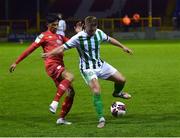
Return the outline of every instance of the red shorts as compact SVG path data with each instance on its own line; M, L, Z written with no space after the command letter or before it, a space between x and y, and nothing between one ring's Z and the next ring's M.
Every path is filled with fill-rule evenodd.
M64 66L63 66L59 64L56 63L46 66L46 70L47 74L54 80L62 78L61 77L62 72L65 70Z

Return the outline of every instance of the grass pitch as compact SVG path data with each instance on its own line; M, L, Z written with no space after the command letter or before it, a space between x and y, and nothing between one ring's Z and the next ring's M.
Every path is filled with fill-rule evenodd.
M92 94L80 75L78 67L78 58L76 50L70 50L65 53L65 62L66 66L75 76L74 86L76 91L75 101L71 111L67 117L68 120L74 123L70 126L57 126L55 123L59 113L53 115L48 111L48 107L55 94L56 89L51 79L45 73L43 62L40 56L41 48L38 49L31 55L18 65L14 73L10 74L8 71L10 65L21 53L28 45L28 43L21 45L17 43L0 43L0 137L11 136L24 136L28 137L32 136L70 137L124 137L128 136L132 137L139 136L145 137L172 136L180 136L180 41L171 41L165 40L163 41L124 41L123 43L134 50L134 55L130 56L119 49L115 47L105 44L101 46L101 57L106 61L115 67L126 76L127 82L124 90L129 91L133 97L131 100L125 100L112 97L113 83L108 81L100 81L102 88L102 95L105 115L107 122L105 128L101 129L96 128L97 122L96 114L92 102ZM110 106L113 101L123 101L127 106L127 113L124 117L118 118L113 117L110 112Z

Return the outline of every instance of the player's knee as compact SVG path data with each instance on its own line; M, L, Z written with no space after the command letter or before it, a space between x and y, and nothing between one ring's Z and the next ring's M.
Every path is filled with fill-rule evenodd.
M126 82L126 78L123 76L122 76L118 79L118 83L125 84Z
M65 77L65 79L69 80L71 83L74 79L74 75L70 73L67 73Z
M70 73L69 76L69 78L72 82L74 79L74 75Z
M100 87L99 83L97 79L95 79L91 80L91 82L89 84L90 87L92 92L95 93L100 93Z
M122 77L122 82L125 83L126 82L126 78L124 77Z
M91 88L94 93L99 94L100 92L100 86L96 85Z

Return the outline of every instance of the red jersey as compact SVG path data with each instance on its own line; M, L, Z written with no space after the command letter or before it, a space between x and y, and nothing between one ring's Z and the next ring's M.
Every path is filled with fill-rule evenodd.
M41 33L31 45L22 53L16 61L16 65L17 64L30 54L37 48L41 46L42 47L44 52L49 52L55 48L59 46L60 46L67 41L68 41L68 37L67 39L66 37L55 34L48 30L45 32ZM60 55L51 57L49 57L45 59L44 58L45 64L46 68L47 67L52 64L55 63L59 64L63 66L64 66L63 58L63 54Z

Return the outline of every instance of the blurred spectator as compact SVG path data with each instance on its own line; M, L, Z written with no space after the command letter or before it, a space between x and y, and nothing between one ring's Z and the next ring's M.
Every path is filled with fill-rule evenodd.
M61 13L58 14L59 20L57 32L57 34L64 36L65 36L66 27L66 23L64 19L63 21L63 17Z
M176 24L177 22L177 29L180 30L180 12L178 12L177 15Z
M180 30L180 12L178 12L174 15L173 20L173 25L175 30Z

